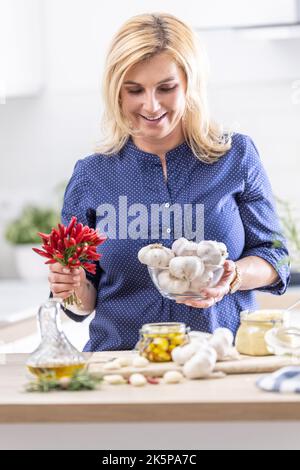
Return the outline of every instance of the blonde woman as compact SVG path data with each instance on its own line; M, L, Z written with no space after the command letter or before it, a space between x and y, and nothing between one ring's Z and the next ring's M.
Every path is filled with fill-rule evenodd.
M193 329L209 332L220 326L227 327L235 333L239 325L240 310L255 308L254 289L264 290L276 294L285 293L289 277L289 267L279 262L288 255L283 241L282 248L273 248L274 234L281 239L269 182L255 146L249 137L241 134L226 134L210 118L206 99L205 78L205 64L196 33L180 19L165 13L139 15L129 19L113 38L107 57L103 83L104 112L103 119L103 138L96 153L78 161L65 193L61 220L66 224L74 214L80 222L97 228L108 235L108 240L101 247L102 258L97 265L97 274L93 276L82 271L63 272L59 264L52 265L49 277L51 292L65 299L74 289L82 302L82 307L66 311L76 321L81 321L95 309L95 316L90 325L90 338L84 351L131 349L135 346L141 326L145 323L183 321ZM152 283L145 266L139 263L137 255L140 248L150 243L160 242L169 248L180 235L198 241L204 238L224 242L228 247L229 259L225 264L225 273L217 287L205 290L206 299L194 301L188 300L180 304L162 297Z

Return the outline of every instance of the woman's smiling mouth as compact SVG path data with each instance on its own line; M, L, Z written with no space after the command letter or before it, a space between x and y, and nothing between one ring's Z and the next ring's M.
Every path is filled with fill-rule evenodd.
M139 116L143 118L143 119L149 123L154 123L154 124L162 121L167 114L168 113L165 113L161 115L157 118L150 118L143 115L141 115Z

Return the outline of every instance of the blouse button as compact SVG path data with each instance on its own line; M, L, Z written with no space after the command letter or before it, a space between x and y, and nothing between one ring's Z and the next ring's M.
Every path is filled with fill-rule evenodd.
M172 231L171 230L170 228L167 228L166 231L168 234Z
M168 208L170 207L170 203L168 201L166 204L165 202L165 207Z

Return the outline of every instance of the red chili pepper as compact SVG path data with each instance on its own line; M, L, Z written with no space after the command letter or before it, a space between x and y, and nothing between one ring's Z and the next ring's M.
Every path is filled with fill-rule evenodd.
M66 238L65 237L63 241L66 249L69 248L70 244L69 245L69 240Z
M42 241L47 240L45 241L49 240L50 236L49 234L43 234L45 233L38 232L37 234L44 240Z
M44 263L48 265L49 264L55 264L57 261L53 259L51 259L46 262Z
M55 237L55 234L51 234L50 237L49 242L51 247L54 247L52 248L57 249L57 241Z
M69 235L71 232L73 228L77 222L77 218L74 216L73 216L70 221L69 225L66 230L66 235Z
M82 223L78 223L76 227L76 237L80 234L83 228L83 224Z
M65 227L61 224L58 224L59 234L60 232L60 237L63 238L66 236L66 231Z
M76 261L74 261L73 264L74 267L78 267L81 266L81 262L78 260Z
M91 272L89 273L95 274L96 272L96 265L94 264L84 262L83 264L82 262L82 265L86 271Z
M41 250L36 248L32 248L33 252L34 251L38 254L43 257L49 258L52 256L48 254Z
M64 241L60 240L58 242L57 248L59 251L63 251L65 247L63 242Z
M76 237L76 243L78 244L82 242L82 238L84 237L84 233L82 230Z
M50 246L45 246L44 248L47 253L51 255L55 254L54 253L54 248Z
M53 231L52 229L53 233L55 233L58 239L60 238L60 234L58 230L54 228L53 227Z

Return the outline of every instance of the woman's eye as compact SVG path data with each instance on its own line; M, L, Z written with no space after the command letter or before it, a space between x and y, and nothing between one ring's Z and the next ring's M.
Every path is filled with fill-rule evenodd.
M173 90L178 86L176 84L175 86L167 88L162 88L158 90L164 92L169 92Z
M160 88L159 87L158 91L163 92L169 92L173 90L178 86L176 84L174 87L164 88L166 87ZM129 93L132 94L138 94L142 92L144 90L140 89L138 90L129 90Z

